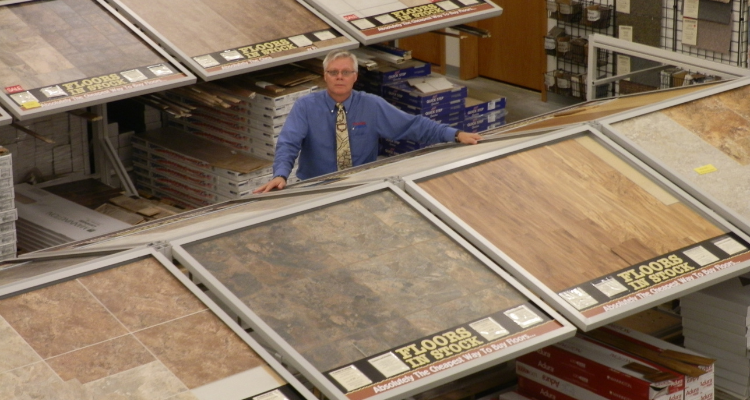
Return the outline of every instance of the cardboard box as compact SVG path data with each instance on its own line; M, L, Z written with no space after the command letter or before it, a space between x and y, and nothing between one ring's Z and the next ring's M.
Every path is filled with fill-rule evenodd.
M500 109L496 111L484 114L476 114L470 118L465 118L463 123L462 130L469 132L475 133L497 128L505 125L505 118L507 113L505 109Z
M430 75L431 71L431 64L413 60L409 60L400 64L385 63L379 62L377 68L373 70L359 70L359 79L382 85L396 83L410 78L419 77Z
M462 99L457 99L433 105L429 107L420 107L398 102L391 103L397 108L410 114L417 115L421 115L431 119L439 118L445 116L459 113L463 114L463 103Z
M467 94L467 87L459 85L453 85L452 89L434 93L424 93L414 88L406 82L403 82L386 86L383 91L383 97L387 100L393 102L398 102L418 107L425 108L459 99L465 98Z
M518 380L518 390L521 395L527 398L541 400L545 399L554 400L579 400L542 384L538 383L531 379L519 375Z
M535 385L530 385L527 381L522 387L520 382L521 378L526 379L547 389L557 392L552 395L561 394L563 399L590 400L608 400L608 398L582 388L538 369L532 367L522 362L516 361L516 372L519 377L519 387L522 388L522 392L536 398L535 392L540 394L544 392L538 389L533 389L526 391L529 386L539 388Z
M505 109L506 103L506 98L498 94L493 93L476 89L469 88L465 100L465 115L467 118L475 115L496 111L501 109Z

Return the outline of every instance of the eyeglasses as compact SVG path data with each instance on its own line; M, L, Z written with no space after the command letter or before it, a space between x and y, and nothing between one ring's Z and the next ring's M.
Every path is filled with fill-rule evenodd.
M346 70L338 71L340 70L327 70L326 72L329 76L334 77L338 77L336 76L341 75L344 77L348 77L357 73L356 71Z

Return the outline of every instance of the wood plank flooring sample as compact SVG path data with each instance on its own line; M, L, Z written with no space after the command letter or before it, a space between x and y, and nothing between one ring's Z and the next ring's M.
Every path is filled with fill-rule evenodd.
M408 343L525 303L529 300L498 275L461 247L391 191L380 191L182 246L202 265L318 370L325 371L361 360Z
M229 390L243 398L265 392L285 384L263 359L212 312L155 258L147 257L109 269L0 300L0 398L7 399L33 398L41 400L111 399L118 398L197 400L207 393Z
M419 186L553 291L557 292L626 268L639 260L645 260L720 235L722 231L681 203L666 204L630 179L627 175L612 166L577 140L569 139L564 141L515 153L418 182Z
M685 181L711 196L745 220L750 222L750 202L746 201L750 193L750 181L746 178L750 172L750 86L745 86L612 124L614 129L640 147L653 159L673 170ZM710 166L709 173L699 173L701 167Z
M117 0L130 9L135 16L150 26L155 33L165 39L178 50L210 69L214 62L221 63L307 51L309 45L322 48L351 41L340 35L325 22L300 4L293 0L278 0L273 2L257 0L181 0L176 3L169 0ZM225 60L217 53L235 48L242 56L234 59ZM211 54L211 62L207 64L199 58ZM300 35L309 35L304 39L290 40Z

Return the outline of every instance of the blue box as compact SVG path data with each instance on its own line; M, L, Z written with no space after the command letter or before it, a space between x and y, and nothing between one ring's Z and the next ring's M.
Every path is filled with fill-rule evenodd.
M430 75L431 71L431 64L413 60L409 60L401 64L380 64L375 70L365 70L361 69L358 74L360 79L366 80L378 84L388 84L395 83L412 78Z
M465 116L468 118L474 115L484 114L486 113L505 108L506 104L506 98L497 94L473 89L469 89L468 94L465 100Z
M458 99L449 101L436 104L430 107L419 107L397 102L391 103L396 107L410 114L419 115L434 119L434 118L459 112L463 113L464 107L463 99Z
M386 86L383 91L383 97L392 102L398 102L413 106L424 108L431 107L442 102L448 102L459 99L464 99L467 95L467 87L460 85L453 85L453 89L432 93L424 93L417 89L411 86L406 82L402 82Z
M467 118L463 121L463 126L462 130L471 133L475 133L497 128L501 126L505 125L505 118L508 112L504 109L500 109L492 112Z

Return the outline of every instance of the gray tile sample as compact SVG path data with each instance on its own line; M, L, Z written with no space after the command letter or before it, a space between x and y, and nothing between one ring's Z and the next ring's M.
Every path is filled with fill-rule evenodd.
M461 247L423 216L390 191L379 191L185 245L184 249L317 369L323 371L354 362L428 335L508 309L528 301L525 297L502 278Z

